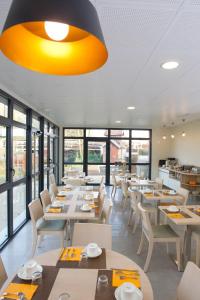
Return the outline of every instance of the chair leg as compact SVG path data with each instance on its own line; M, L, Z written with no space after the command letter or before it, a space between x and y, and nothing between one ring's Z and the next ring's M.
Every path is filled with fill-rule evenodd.
M70 221L69 219L67 226L67 239L70 240L71 240L71 228Z
M141 238L139 246L137 253L139 255L140 255L143 247L144 239L144 234L142 230Z
M112 186L111 197L112 197L114 189L114 185Z
M135 219L132 233L135 233L140 221L140 215L136 214L135 215Z
M151 241L149 241L148 252L144 268L144 272L147 272L149 267L150 261L152 256L153 248L153 242Z
M176 243L176 251L178 266L178 271L180 271L181 267L181 244L180 240L177 240Z
M33 235L32 246L32 257L34 257L36 250L38 240L38 236L37 235Z
M130 226L132 221L133 213L133 209L131 207L131 209L128 221L128 226Z
M200 262L200 239L198 238L194 239L196 240L196 265L199 266Z
M65 243L64 240L65 242L64 235L64 231L61 235L61 248L65 248Z

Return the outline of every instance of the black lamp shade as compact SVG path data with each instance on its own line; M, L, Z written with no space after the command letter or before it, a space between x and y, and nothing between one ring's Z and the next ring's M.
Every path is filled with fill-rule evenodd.
M107 61L108 54L96 10L90 1L86 0L14 0L12 4L0 38L0 49L9 59L18 64L29 69L43 73L59 75L76 75L91 72L101 67ZM45 22L56 22L69 25L69 32L65 39L61 41L52 40L45 31Z

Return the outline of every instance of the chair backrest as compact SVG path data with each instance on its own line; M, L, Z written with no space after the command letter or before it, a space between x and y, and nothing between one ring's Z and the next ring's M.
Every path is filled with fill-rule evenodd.
M50 185L51 184L56 184L55 176L54 173L51 173L49 176Z
M117 186L117 182L115 174L112 174L112 184L115 186Z
M49 206L52 202L51 199L51 197L48 190L46 189L44 190L40 193L40 195L41 199L43 208L44 211L48 205Z
M104 176L102 176L100 182L100 187L104 182Z
M141 203L138 203L138 208L141 214L142 218L142 227L144 232L146 236L151 237L153 236L153 232L151 223L150 221L149 212L143 208Z
M36 229L36 224L38 220L42 218L44 214L43 211L40 199L35 199L37 200L34 200L28 205L31 218L32 222L32 224Z
M100 247L108 249L112 249L112 226L107 224L103 224L85 223L75 223L74 227L74 231L72 239L72 246L85 246L88 244L93 242L98 244L99 246Z
M112 200L110 198L108 199L107 199L104 201L103 208L101 216L101 221L102 219L103 223L109 224L109 221L112 210L113 204Z
M124 181L123 180L121 184L123 196L126 198L128 198L129 193L128 192L128 187L127 182Z
M183 200L181 202L182 205L187 205L187 204L189 197L189 190L188 190L184 188L180 187L177 191L177 193L183 196Z
M199 300L200 298L200 269L192 262L188 262L186 268L184 272L181 280L178 287L177 292L177 300Z
M155 181L157 185L158 189L162 189L163 187L163 179L162 179L158 177L155 179Z
M58 188L56 184L51 184L50 187L51 192L54 197L56 197L58 193L59 193Z
M1 288L7 279L8 277L4 266L1 256L0 259L0 290Z

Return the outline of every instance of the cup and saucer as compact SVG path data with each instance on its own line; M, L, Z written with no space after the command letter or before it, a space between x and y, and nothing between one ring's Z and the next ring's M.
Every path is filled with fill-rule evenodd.
M32 280L32 275L36 272L42 273L43 269L44 268L40 265L34 260L30 260L22 266L19 270L17 274L17 275L20 279L27 280Z
M87 203L85 204L83 204L80 208L81 211L86 212L90 212L91 210L91 208L89 204Z
M64 204L58 201L54 201L50 206L52 207L50 208L61 208L65 205Z
M176 213L180 211L179 210L175 205L170 205L167 209L168 211L172 213Z
M115 290L115 296L116 300L142 300L143 298L143 294L140 289L137 288L134 284L127 282L125 283L124 283Z
M84 252L86 252L88 257L90 258L94 258L99 257L102 253L102 249L95 243L90 243L85 247Z

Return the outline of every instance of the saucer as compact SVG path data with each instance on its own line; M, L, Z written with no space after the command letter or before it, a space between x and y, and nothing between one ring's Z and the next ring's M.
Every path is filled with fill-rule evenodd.
M24 266L20 268L17 274L18 277L23 280L32 280L32 276L28 275L30 276L27 276L26 271L24 268ZM42 273L43 269L43 267L39 265L37 265L33 272L33 273L38 272Z
M65 197L67 195L66 191L61 191L56 195L60 197Z
M89 254L87 250L87 246L85 249L85 250L87 254L88 257L91 258L95 258L99 257L102 253L102 249L98 247L97 249L97 253L95 254Z
M60 201L57 201L53 202L50 206L53 208L58 208L56 207L60 208L63 207L63 203L58 202Z
M91 207L87 207L81 206L80 209L81 211L86 212L90 212L91 211Z
M116 288L114 295L116 299L117 300L122 300L120 293L120 290L121 286L117 287L119 288ZM143 296L141 295L142 298L140 299L143 299Z
M179 209L175 206L172 205L167 208L168 211L173 213L174 211L174 213L179 212Z

